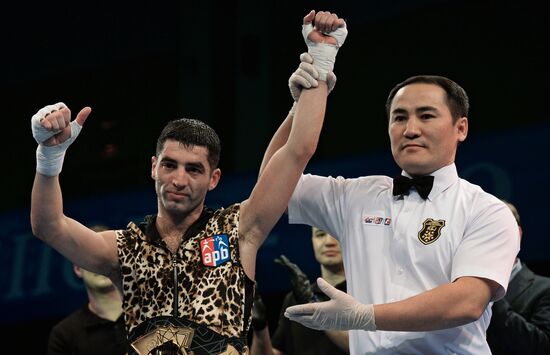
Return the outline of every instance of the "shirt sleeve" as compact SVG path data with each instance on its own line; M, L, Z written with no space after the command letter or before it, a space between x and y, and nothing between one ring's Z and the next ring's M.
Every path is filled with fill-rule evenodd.
M341 177L333 178L306 174L301 177L288 206L288 211L289 223L294 224L307 224L321 229L338 238L342 233L344 222L342 214L344 202L344 191L345 179Z
M500 287L493 296L492 301L500 300L505 295L513 265L519 249L520 238L519 229L514 217L508 207L494 196L483 196L477 198L474 204L475 210L467 224L463 238L453 258L452 277L453 281L462 276L471 276L489 279L498 283Z

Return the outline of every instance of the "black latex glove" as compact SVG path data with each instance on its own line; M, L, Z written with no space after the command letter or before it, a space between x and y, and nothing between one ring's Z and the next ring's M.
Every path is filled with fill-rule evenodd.
M267 326L267 311L264 303L256 287L253 304L252 311L252 326L254 330L259 331L263 329Z
M279 257L274 259L274 262L285 267L290 273L290 281L293 289L293 293L296 299L299 304L313 302L317 301L317 300L312 290L311 284L307 276L297 265L289 261L289 259L284 255L280 255Z

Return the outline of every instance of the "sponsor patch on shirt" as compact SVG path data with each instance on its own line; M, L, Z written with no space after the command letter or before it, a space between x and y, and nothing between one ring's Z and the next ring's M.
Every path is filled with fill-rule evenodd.
M363 224L375 226L390 226L391 224L391 218L386 217L382 216L371 215L367 215L363 217Z
M203 265L214 267L221 265L230 259L230 249L227 234L221 234L205 238L200 241L200 246Z
M440 237L442 228L445 226L445 220L435 220L431 218L427 218L423 223L423 227L418 233L418 238L425 246L434 242Z

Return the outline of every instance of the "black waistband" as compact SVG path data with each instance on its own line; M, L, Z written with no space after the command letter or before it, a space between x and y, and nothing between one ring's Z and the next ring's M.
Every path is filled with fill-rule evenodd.
M247 338L226 337L204 326L183 318L178 318L171 316L160 316L148 320L138 325L128 336L130 343L134 342L139 338L161 327L186 327L194 329L194 335L191 343L187 350L193 351L193 355L200 355L219 354L226 350L228 345L232 345L240 354L244 353L247 346ZM130 354L137 354L132 348ZM163 345L158 343L158 346Z

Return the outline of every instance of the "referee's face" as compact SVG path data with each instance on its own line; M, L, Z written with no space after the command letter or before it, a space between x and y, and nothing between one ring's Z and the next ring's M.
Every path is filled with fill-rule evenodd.
M454 122L446 100L446 92L440 87L434 84L416 83L401 88L396 94L391 104L390 110L389 131L392 153L397 164L404 170L413 176L429 174L454 162L458 142L465 140L468 128L467 118L463 117Z

